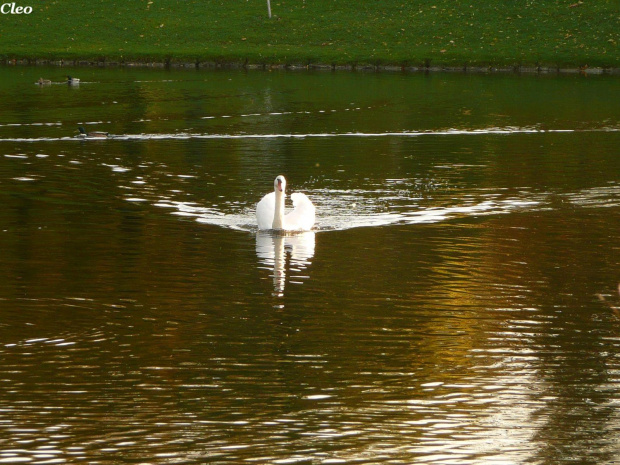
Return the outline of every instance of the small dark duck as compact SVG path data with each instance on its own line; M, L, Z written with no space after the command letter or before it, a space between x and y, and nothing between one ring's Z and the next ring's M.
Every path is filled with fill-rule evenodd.
M96 131L88 132L81 126L79 126L78 129L80 133L77 137L84 138L100 138L98 139L108 138L109 134L108 132Z

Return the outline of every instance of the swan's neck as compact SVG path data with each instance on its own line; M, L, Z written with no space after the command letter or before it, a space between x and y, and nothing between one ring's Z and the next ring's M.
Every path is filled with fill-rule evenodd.
M275 209L273 222L272 229L284 229L284 206L285 194L277 189L275 191L276 200L275 203Z

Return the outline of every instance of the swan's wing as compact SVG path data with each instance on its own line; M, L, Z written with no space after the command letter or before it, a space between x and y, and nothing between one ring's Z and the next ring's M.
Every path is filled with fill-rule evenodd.
M261 201L257 204L256 209L256 215L258 227L261 230L265 230L272 229L273 222L275 211L275 192L271 192L263 197Z
M291 197L294 206L294 210L285 216L285 229L290 230L311 230L315 221L315 207L307 196L302 193L292 193Z

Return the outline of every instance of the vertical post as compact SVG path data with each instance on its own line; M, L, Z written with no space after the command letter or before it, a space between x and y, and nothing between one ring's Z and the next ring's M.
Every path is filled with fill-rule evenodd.
M270 2L270 0L267 0L268 15L270 19L272 16Z

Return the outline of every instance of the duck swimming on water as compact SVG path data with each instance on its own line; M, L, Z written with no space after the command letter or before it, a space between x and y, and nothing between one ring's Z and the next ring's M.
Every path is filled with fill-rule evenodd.
M108 138L109 134L108 132L96 131L88 132L81 126L79 126L78 129L80 133L77 137L84 138Z
M70 85L79 85L80 81L80 79L78 78L74 78L69 75L67 77L67 83Z

